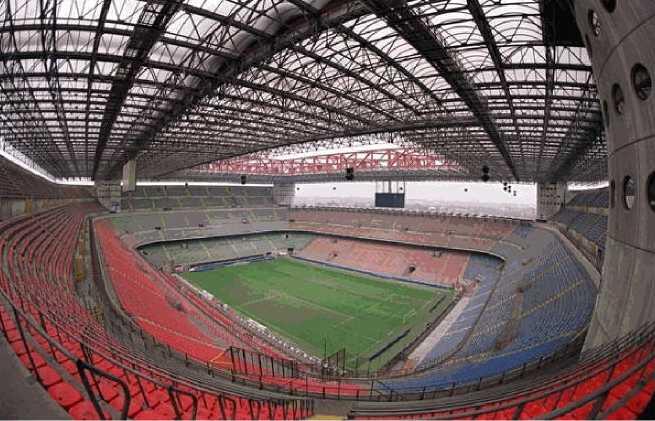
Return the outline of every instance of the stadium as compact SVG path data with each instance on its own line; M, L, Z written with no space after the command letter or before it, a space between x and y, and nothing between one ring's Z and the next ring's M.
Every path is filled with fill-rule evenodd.
M18 419L646 419L655 414L655 111L651 75L655 68L655 2L648 0L41 0L3 0L0 45L0 353L0 418ZM459 197L478 204L488 195L499 198L491 207L462 207ZM526 191L533 191L531 212L517 213ZM330 200L302 201L320 188ZM355 198L368 185L364 202Z

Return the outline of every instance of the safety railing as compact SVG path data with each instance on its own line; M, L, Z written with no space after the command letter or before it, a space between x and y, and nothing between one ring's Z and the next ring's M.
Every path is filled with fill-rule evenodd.
M541 374L534 372L577 354L577 349L573 346L552 355L495 376L481 378L476 381L450 385L446 387L402 388L391 388L375 380L351 378L343 379L330 379L311 377L305 373L292 370L291 375L285 370L282 376L268 376L263 373L252 372L244 373L213 367L205 361L193 360L171 351L170 357L180 359L199 369L206 369L208 379L229 379L229 383L246 386L250 389L239 389L242 396L255 395L254 391L279 392L288 396L316 398L385 401L390 402L416 400L427 400L447 396L457 396L480 390L492 388L528 377L532 378ZM87 346L91 354L86 363L95 367L97 362L108 360L110 365L117 368L128 377L145 375L160 383L159 387L172 384L181 386L183 391L187 388L195 388L209 394L226 393L211 387L198 385L197 377L186 376L179 373L171 373L161 369L156 369L143 358L126 351L113 353L107 351L107 346L97 342L83 332L68 332L65 324L58 325L56 320L46 316L47 324L58 326L53 331L66 339L68 343L76 343ZM39 306L37 301L33 307L20 305L25 310L33 310ZM22 299L29 300L28 296L16 295ZM252 401L262 401L260 398ZM165 387L162 392L167 393ZM253 408L258 405L253 403Z
M55 310L48 308L39 308L48 300L19 284L25 281L25 273L11 280L11 266L0 274L0 308L3 314L0 327L6 340L26 355L25 364L39 382L45 385L41 374L42 362L46 362L61 375L61 379L77 390L85 393L100 418L123 418L134 415L129 413L134 396L139 396L139 406L130 411L159 410L177 418L195 418L199 409L219 412L222 419L259 417L263 407L268 412L263 416L291 418L301 418L313 413L313 402L299 399L253 399L200 386L191 382L174 380L149 368L140 367L137 360L130 360L129 356L107 351L107 346L98 346L85 332L76 331L60 321ZM3 233L15 225L13 221L0 227ZM110 400L115 403L117 398L123 403L118 409L108 404ZM106 396L107 390L107 386L121 396ZM68 303L60 303L64 308ZM158 396L155 401L151 396Z
M260 389L300 396L319 398L365 400L385 400L430 399L442 396L450 396L491 387L524 377L530 373L565 358L577 355L581 346L580 342L573 342L558 351L499 374L461 383L452 383L447 386L425 387L419 390L391 388L380 382L380 380L414 374L405 372L380 375L373 373L361 377L343 376L336 376L319 369L303 366L294 366L292 370L289 361L250 350L232 348L230 358L233 362L231 370L200 360L185 354L179 355L186 363L200 367L207 367L211 374L228 378L233 382ZM174 349L171 354L176 355Z
M502 419L536 418L547 419L568 419L575 415L575 419L605 419L623 407L650 383L650 391L655 389L655 325L651 323L617 340L582 354L579 362L548 376L531 376L528 381L522 382L472 397L464 395L458 399L435 400L433 407L422 402L403 402L402 406L393 403L377 408L366 406L351 411L350 417L374 418L378 417L413 418L421 416L436 419L487 419L498 413ZM607 401L614 388L627 382L629 391L623 390L614 394L620 398ZM527 408L534 403L544 404L541 413L534 412L526 413Z

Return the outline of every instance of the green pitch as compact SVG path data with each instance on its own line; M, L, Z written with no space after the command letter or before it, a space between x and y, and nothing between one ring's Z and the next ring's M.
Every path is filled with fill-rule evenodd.
M408 335L370 362L370 370L378 369L424 330L426 324L442 313L454 297L454 291L393 281L286 258L229 266L203 272L189 272L183 275L186 279L247 316L265 325L276 333L289 339L308 352L322 358L325 354L329 355L345 347L348 367L353 368L357 365L364 370L368 369L368 358L410 328Z

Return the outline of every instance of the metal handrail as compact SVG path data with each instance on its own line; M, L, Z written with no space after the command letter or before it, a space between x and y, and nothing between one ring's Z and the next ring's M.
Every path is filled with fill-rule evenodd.
M124 393L125 403L126 406L120 415L125 416L131 399L130 393L125 393L127 387L123 381L114 376L99 369L92 364L93 358L92 352L122 369L125 373L129 373L136 377L138 381L142 379L169 391L174 408L178 417L182 416L177 403L180 395L188 395L193 401L193 417L197 412L197 397L191 393L181 390L173 384L167 384L158 380L117 361L111 356L98 352L82 340L64 329L57 321L38 310L38 315L43 327L46 320L56 329L57 336L64 334L68 336L78 343L88 361L88 362L78 358L60 344L60 342L52 337L27 314L26 310L22 310L18 307L26 308L33 302L30 300L26 301L23 295L18 295L19 303L15 304L5 291L0 288L0 297L13 311L16 324L27 353L30 367L38 381L42 381L32 357L32 351L28 345L22 324L22 320L48 343L52 352L57 351L76 364L80 378L86 391L98 414L102 419L105 415L99 405L97 397L87 376L88 373L102 377L119 384ZM187 387L192 387L200 393L213 394L217 391L201 388L194 384L186 384ZM291 400L277 400L288 404L297 405L298 398ZM7 337L6 328L2 322L2 331ZM8 224L2 224L2 228L6 228ZM224 396L219 391L219 399ZM303 405L302 410L306 409L307 405ZM175 383L185 384L176 380ZM20 222L25 219L20 218Z
M527 369L526 365L524 367L510 371L500 377L496 376L489 377L476 382L471 382L446 389L442 388L433 391L425 389L419 393L418 392L403 394L403 390L394 390L387 394L379 390L370 391L371 400L387 400L394 401L412 399L430 399L430 392L434 398L439 394L451 395L462 393L479 390L482 386L501 384L509 381L512 377L511 373L520 374L518 377L523 377ZM584 360L592 359L607 354L615 353L623 347L617 345L616 348L607 348L595 349L593 353L588 353L582 354ZM244 384L254 388L258 388L262 386L261 379L258 380L253 378L231 373L235 382ZM301 389L291 387L291 383L289 383L289 389L282 387L274 388L266 385L265 389L270 390L293 394L297 396L303 394ZM143 372L140 372L135 369L115 360L113 357L105 357L117 366L122 368L138 376L144 376ZM195 388L199 387L194 380L188 379L177 379L178 384L191 385ZM310 392L306 389L304 395L308 397L321 397L325 395L325 388L323 393ZM536 364L533 368L538 370L548 361L549 357ZM364 389L364 397L360 394L354 399L361 400L366 399L366 389ZM51 323L56 324L58 329L64 329L56 321L50 320ZM337 392L336 398L348 398L348 396L341 395ZM94 352L98 355L104 356L105 354L94 349ZM86 344L81 339L75 338L81 345ZM214 390L206 389L206 393L216 393ZM75 337L69 332L65 333L71 337ZM229 392L230 393L238 393L244 390ZM652 332L648 332L643 335L652 335ZM162 375L174 375L169 373L165 374L162 371ZM552 360L556 361L558 358L553 357ZM152 377L150 381L157 382ZM329 395L329 388L327 397L334 397ZM557 356L562 354L554 354Z
M555 360L563 355L571 352L570 348L557 351L549 356L543 357L538 361L492 376L474 381L450 385L447 389L451 395L455 389L460 389L471 390L477 387L478 389L485 383L487 386L505 382L519 371L523 375L531 369L540 369L545 362ZM229 373L229 378L233 381L245 384L256 385L261 389L278 391L281 389L264 384L260 381L256 382L252 382L252 376L246 375L240 375L233 371ZM388 394L397 399L404 399L406 396L417 395L417 391L406 392L396 389L391 389ZM357 384L370 381L370 377L344 377L338 378L343 382L350 382ZM424 397L430 394L434 397L440 392L444 391L444 387L429 388L425 388L420 392L420 396ZM310 394L306 389L305 396L326 397L324 398L336 397L330 391L330 387L322 393ZM321 381L324 379L311 372L305 372L298 370L299 378L303 376ZM355 400L360 400L367 393L360 393L355 396ZM191 358L187 358L203 366L204 362ZM346 396L341 396L337 390L336 399L349 398ZM380 396L381 392L377 390L375 396ZM215 370L220 375L222 370ZM495 379L498 381L493 382L489 381ZM296 389L297 392L301 390Z
M502 404L483 409L475 409L454 414L434 417L442 419L470 418L489 413L515 408L517 418L526 404L577 386L598 375L609 371L611 373L616 365L622 361L621 354L627 350L632 354L642 352L644 345L649 344L654 347L649 352L648 356L616 380L611 382L600 388L578 405L574 403L570 404L571 409L576 409L596 399L616 385L623 381L655 359L655 323L650 323L617 340L600 348L605 352L597 353L594 358L576 366L563 376L559 372L553 376L550 383L542 384L538 379L530 378L530 383L539 385L537 390L542 392L536 393L534 388L517 386L511 391L501 390L497 398L484 399L476 396L464 401L435 401L433 406L427 406L408 408L406 402L402 407L392 408L368 408L361 410L354 409L350 414L363 416L404 415L431 414L437 412L451 412L456 411L460 408L485 406L493 403L506 401ZM609 359L606 365L589 370L587 366ZM556 418L570 411L559 411L552 414L552 418ZM566 378L578 374L574 379L562 382L561 378ZM580 370L588 370L580 375ZM517 398L522 395L527 396L522 399Z

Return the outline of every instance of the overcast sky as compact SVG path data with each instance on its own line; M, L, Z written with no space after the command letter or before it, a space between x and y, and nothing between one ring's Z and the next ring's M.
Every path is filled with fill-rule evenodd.
M536 186L532 184L512 184L512 190L517 190L517 196L504 192L502 183L464 182L407 182L406 187L406 200L415 199L436 199L448 201L479 203L510 203L532 205L536 204ZM307 184L297 184L296 197L348 197L373 198L376 189L375 182L339 182L337 183Z

